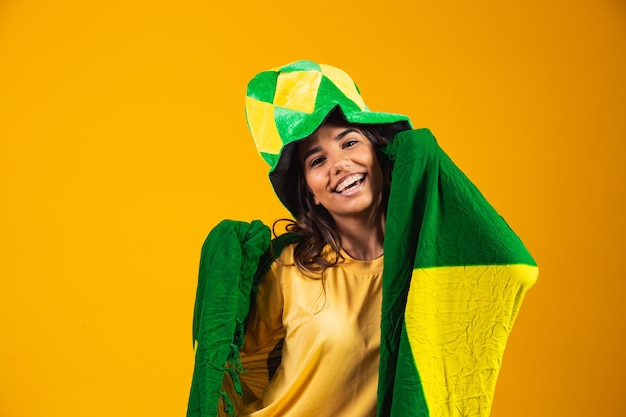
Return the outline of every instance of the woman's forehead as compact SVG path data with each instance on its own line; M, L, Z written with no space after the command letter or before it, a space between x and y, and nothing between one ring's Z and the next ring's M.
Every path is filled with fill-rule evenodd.
M342 139L346 135L351 132L355 131L359 133L362 133L360 129L356 126L352 125L348 123L336 123L334 122L330 123L328 122L323 124L311 135L303 140L302 143L313 143L318 141L323 138L337 140Z
M300 156L301 157L309 150L318 145L322 139L326 140L337 141L341 139L351 132L357 132L362 134L360 129L347 123L323 123L313 134L297 143Z

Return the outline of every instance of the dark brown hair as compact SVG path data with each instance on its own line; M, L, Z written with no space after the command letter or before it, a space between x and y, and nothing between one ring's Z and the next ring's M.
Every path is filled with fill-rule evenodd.
M294 249L294 258L295 264L304 275L313 278L320 278L325 270L345 260L341 254L342 243L333 219L329 212L323 207L314 203L313 196L307 185L299 158L293 158L293 171L297 178L295 191L297 203L296 212L294 213L295 221L288 224L286 230L301 238ZM336 118L331 115L326 121L348 127L355 127L373 144L383 175L383 184L382 206L385 213L386 211L391 179L391 165L386 156L377 151L390 141L381 135L373 125L361 125L348 123L342 118ZM325 251L327 244L330 249L330 257Z

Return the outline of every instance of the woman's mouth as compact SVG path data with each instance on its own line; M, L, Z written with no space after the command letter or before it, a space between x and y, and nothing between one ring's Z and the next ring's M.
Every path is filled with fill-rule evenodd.
M351 174L340 181L332 192L340 193L348 191L362 183L365 177L365 174Z

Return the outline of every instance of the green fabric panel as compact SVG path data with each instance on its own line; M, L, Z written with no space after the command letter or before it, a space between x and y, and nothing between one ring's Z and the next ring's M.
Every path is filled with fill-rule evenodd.
M270 166L274 166L277 161L278 161L279 155L275 154L272 154L264 152L260 152L260 153L262 157Z
M340 104L344 114L352 112L359 112L361 111L358 105L348 98L330 79L323 75L318 90L316 102L316 109L323 107L331 109L337 104Z
M261 255L269 248L270 229L258 220L248 223L224 220L213 229L203 244L200 263L193 322L193 336L196 347L194 370L187 412L188 417L198 417L215 416L221 393L222 381L228 362L236 368L239 348L243 345L244 323L249 310L253 278L257 269Z
M403 208L390 210L392 218L388 219L388 223L399 223L408 228L407 233L419 239L414 268L441 266L504 264L520 264L537 265L519 238L473 184L439 147L428 129L400 132L386 150L391 160L402 165L401 178L398 182L400 173L394 170L391 194L401 194ZM416 141L415 146L405 146L406 141ZM417 213L411 213L411 208L416 209ZM401 154L396 151L402 149Z
M430 413L423 389L418 370L413 359L410 344L405 326L403 325L401 336L398 363L403 364L397 368L395 377L393 393L393 401L390 416L396 416L419 417L429 417Z
M276 126L284 145L288 144L307 137L314 132L328 114L319 112L310 114L294 110L287 109L280 107L275 107L274 114L274 118L276 122Z
M310 70L321 71L321 67L317 63L310 61L300 60L302 61L297 61L284 66L280 68L281 73L282 72L307 71Z
M274 71L267 71L259 74L249 82L247 89L247 96L267 103L273 104L276 88L277 80L279 73Z
M416 163L406 162L394 163L386 223L384 248L385 254L383 274L383 292L381 324L381 339L378 393L378 417L387 417L391 415L396 374L396 369L400 366L398 359L404 324L404 313L420 228L412 222L405 222L405 217L410 216L421 219L424 213L423 200L417 200L417 204L411 204L403 198L403 192L418 188L427 170L427 166L421 162L421 155ZM392 160L396 160L397 147L391 147L399 135L382 151ZM411 363L415 366L411 357Z

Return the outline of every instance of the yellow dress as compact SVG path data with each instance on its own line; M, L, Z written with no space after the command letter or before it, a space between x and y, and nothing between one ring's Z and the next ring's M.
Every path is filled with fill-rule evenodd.
M246 345L242 353L243 367L248 371L241 374L245 397L237 405L239 416L262 417L270 416L299 417L313 416L360 417L376 415L380 333L383 257L370 261L354 260L344 253L345 262L327 270L323 280L304 277L293 263L293 245L289 245L282 253L262 281L249 317L246 333ZM274 357L277 351L282 351L282 360L275 370L267 356Z

